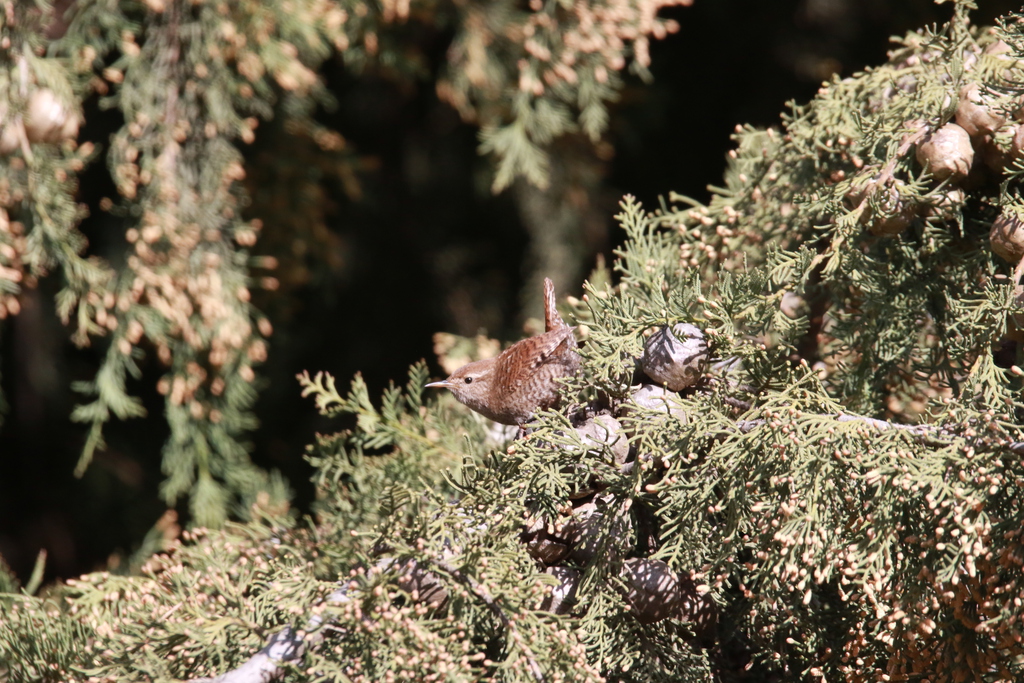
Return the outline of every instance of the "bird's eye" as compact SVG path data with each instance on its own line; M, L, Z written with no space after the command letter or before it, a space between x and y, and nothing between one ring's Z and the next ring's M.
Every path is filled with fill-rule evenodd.
M470 377L467 376L464 380L465 383L468 384L472 383L473 379L474 378Z

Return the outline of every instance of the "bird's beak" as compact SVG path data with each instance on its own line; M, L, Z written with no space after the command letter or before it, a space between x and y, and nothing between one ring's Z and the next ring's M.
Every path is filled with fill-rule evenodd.
M436 387L441 388L446 388L450 386L446 380L441 380L443 381L433 382L426 384L424 388L432 388Z

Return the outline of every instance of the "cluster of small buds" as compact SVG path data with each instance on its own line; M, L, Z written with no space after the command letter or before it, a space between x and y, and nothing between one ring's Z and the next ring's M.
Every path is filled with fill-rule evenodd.
M6 287L0 287L0 291L8 288L13 289L19 286L25 278L25 266L22 257L26 249L26 239L23 225L19 222L10 220L6 210L0 205L0 281L6 280L10 284ZM10 315L17 315L20 311L20 303L17 297L12 294L6 294L0 293L0 321Z
M779 236L785 244L790 240L796 220L795 207L791 202L773 203L779 190L779 174L773 165L764 171L753 174L738 172L734 177L739 184L734 196L715 198L709 206L700 206L675 213L661 219L680 233L679 260L682 269L694 268L706 263L715 264L719 268L729 271L745 267L748 246L763 243L772 236ZM779 136L774 129L757 133L770 141L777 141ZM727 155L733 162L740 159L739 153L734 148ZM757 152L759 158L765 153L762 149ZM738 133L747 132L738 126Z
M922 481L915 465L921 455L898 447L885 467L865 465L863 457L879 458L875 449L836 450L837 459L856 467L849 478L878 491L885 490L917 520L906 522L865 502L861 495L844 497L859 520L852 543L838 548L830 526L794 525L796 519L808 519L809 504L803 491L789 486L787 496L759 501L750 509L763 545L745 565L747 572L766 571L761 564L774 558L778 564L770 572L804 606L813 600L818 586L832 584L841 601L862 614L861 620L850 627L841 657L841 668L848 680L869 681L882 674L951 682L970 679L972 672L1004 666L1023 652L1022 626L1015 616L1024 597L1024 588L1018 581L1024 562L1019 529L1000 534L996 529L1007 528L1002 507L985 500L1021 483L1021 477L997 462L967 465L956 474L959 484L935 491L932 483ZM761 637L779 636L781 625L769 616L785 608L777 599L766 607L771 613L752 612ZM885 539L878 525L884 513L897 540L891 552L883 548L865 552ZM785 431L788 416L778 411L766 413L767 427ZM740 586L747 598L756 601L762 597ZM955 568L950 574L948 564L952 550ZM951 637L952 632L970 634L969 638ZM994 411L988 412L986 424L994 422ZM903 583L911 576L915 589Z
M4 86L0 90L0 160L5 168L0 184L0 319L19 314L23 306L18 296L22 287L34 287L37 277L53 267L53 259L44 245L49 240L73 245L76 253L85 242L73 227L77 218L62 218L56 206L65 201L72 206L77 172L84 167L86 158L92 154L93 144L78 145L77 138L82 119L80 106L60 70L48 68L36 57L29 59L27 54L43 52L19 40L15 48L8 44ZM4 40L10 44L11 28L23 22L43 21L47 13L8 3L4 11ZM46 239L28 239L25 225L33 225L36 231L45 230L50 236ZM67 260L82 260L77 254L66 256Z
M979 52L970 52L971 59L964 62L969 75L973 71L980 80L966 82L958 94L954 93L949 98L956 101L955 123L951 122L926 137L917 147L917 161L930 171L936 181L947 181L945 204L956 206L963 204L963 192L957 185L968 183L977 186L983 183L986 170L997 181L1020 158L1024 144L1024 111L1020 101L1000 95L986 87L983 81L995 70L1001 70L1000 79L1019 80L1024 72L1024 65L1012 56L1009 45L998 39ZM1003 213L993 225L990 237L992 250L999 256L1016 264L1024 255L1024 239L1015 228L1016 215L1011 207L1004 207ZM955 212L947 209L945 213L955 216Z
M257 119L226 116L219 122L197 115L193 97L183 97L169 94L166 115L157 121L145 107L126 114L127 123L111 142L112 170L120 195L142 206L140 222L125 233L131 249L127 262L135 277L106 309L94 311L96 319L126 319L126 328L114 341L126 355L146 337L155 345L159 360L175 369L157 385L173 405L186 406L193 418L219 422L223 416L219 400L233 376L250 383L256 378L252 367L266 359L267 347L262 338L272 332L269 320L253 320L249 276L238 264L237 251L253 246L262 225L257 219L245 224L238 220L238 184L247 176L240 157L223 144L233 138L251 142ZM208 62L194 56L185 66L194 76L184 87L193 91L220 87L215 76L232 77L231 63L242 77L240 95L253 96L250 84L272 76L282 88L304 91L316 84L316 74L304 64L299 46L273 36L273 26L241 24L223 2L217 8L224 17L214 34ZM117 83L126 73L145 68L149 53L138 48L138 37L127 30L121 36L125 56L120 73L105 73L106 79ZM346 17L334 15L341 10L330 3L297 3L294 9L313 25L326 22L339 29ZM221 179L212 186L197 186L189 168L195 158L206 158L204 174ZM255 281L267 289L276 289L278 280L268 276ZM156 312L161 322L135 314L144 307ZM267 257L254 264L273 269L277 260ZM114 203L106 199L101 205L108 210ZM270 73L264 73L265 63L274 65Z
M618 0L611 2L578 2L573 5L570 23L563 17L555 18L540 0L531 0L531 11L523 26L509 29L510 33L520 32L525 38L523 46L529 58L519 60L519 89L539 97L546 89L562 83L576 86L579 79L579 68L589 69L598 83L607 82L609 72L621 71L626 65L627 46L631 43L635 61L642 67L650 66L649 40L652 35L656 40L678 31L679 27L675 21L658 19L657 14L663 7L692 4L692 0L645 0L641 2Z
M264 360L266 355L265 343L257 337L248 310L249 291L221 254L225 252L220 233L206 234L195 223L181 223L176 212L158 203L145 212L143 227L130 229L126 236L136 252L127 260L135 275L133 285L119 296L118 309L127 313L140 304L148 305L166 321L167 337L177 338L197 352L206 352L211 368L221 368L242 360L241 369ZM177 378L170 394L177 405L189 399L206 378L204 373L190 372L188 378ZM124 339L130 350L144 330L136 323ZM190 389L184 392L177 390L179 379ZM259 327L269 330L268 323Z
M893 168L868 165L851 147L854 141L847 135L816 141L825 174L825 185L845 183L847 209L860 211L858 218L874 235L885 237L897 236L916 222L951 222L959 216L966 199L965 186L974 189L986 184L993 190L1009 169L1019 160L1024 142L1024 110L1018 95L1003 95L985 84L1019 82L1024 71L1024 63L1018 60L1008 45L986 34L964 49L965 82L958 92L947 73L938 74L939 82L949 88L941 109L953 112L953 120L927 132L925 120L904 121L903 126L915 140L909 151L915 151L920 170L928 170L933 180L933 189L922 198L909 189L910 182L894 177ZM934 70L942 57L939 49L923 50L920 41L909 40L901 51L891 56L892 85L880 91L880 98L869 105L872 115L889 116L890 107L905 102L907 93L917 93L926 73ZM862 83L864 79L850 78L824 84L818 94L823 97L850 96L850 88ZM773 183L778 175L768 168L767 179ZM993 243L1003 239L1003 232L993 233Z
M565 7L532 0L522 21L510 21L507 4L499 3L484 9L475 5L467 9L462 18L462 35L451 52L449 68L455 76L452 81L439 84L438 94L468 118L476 118L477 112L472 103L479 95L486 102L513 86L535 98L554 92L558 98L577 104L576 93L582 80L591 80L599 84L607 84L613 75L626 67L629 54L642 69L650 65L649 42L651 38L660 39L680 29L676 21L657 17L663 7L691 5L693 0L584 0ZM491 27L495 22L487 15L492 12L500 14L504 30L500 37L508 48L520 52L522 56L514 62L516 73L510 75L502 65L505 61Z
M225 530L212 531L199 527L180 533L180 538L170 539L167 534L179 535L173 515L166 515L157 526L165 533L165 550L148 559L139 577L110 572L97 572L66 581L65 595L67 610L77 622L93 625L94 636L88 646L108 668L131 647L133 661L158 661L177 677L183 677L186 670L195 674L216 675L222 655L240 648L262 648L265 635L260 628L242 627L227 637L216 627L207 633L206 627L233 618L238 626L252 623L252 616L272 605L287 622L305 613L308 601L322 599L330 584L315 581L310 562L282 563L262 536ZM309 556L316 552L310 541L297 538L291 550ZM115 680L118 675L95 680Z
M361 567L351 570L345 598L330 609L337 623L353 635L343 641L358 647L359 657L344 646L335 647L329 660L349 662L344 673L352 681L382 680L376 671L382 662L390 666L392 677L384 676L384 680L450 680L449 675L470 676L476 681L499 664L475 647L490 625L473 614L482 611L497 617L506 638L515 645L515 653L500 664L513 670L537 672L539 656L560 660L579 675L557 680L600 681L599 673L587 659L587 652L569 631L533 618L535 606L558 612L565 611L552 603L552 586L538 573L505 558L485 554L473 563L463 564L452 545L419 537L411 545L426 558L397 562L387 557L368 569ZM477 511L487 520L504 517L489 505L478 505L475 510L463 509L460 516L481 532L490 531L469 514ZM374 645L368 652L359 642L361 635L369 636ZM575 583L562 586L563 592L575 591ZM545 652L536 652L537 643L545 643ZM573 572L549 572L556 576L568 576ZM433 562L431 557L444 557L445 562ZM446 566L447 561L459 562L458 566ZM511 584L519 587L510 593ZM397 583L400 590L390 588Z

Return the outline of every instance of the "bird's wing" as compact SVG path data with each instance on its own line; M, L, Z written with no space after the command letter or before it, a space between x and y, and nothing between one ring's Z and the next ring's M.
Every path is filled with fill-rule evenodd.
M573 328L566 326L521 341L508 348L498 359L502 366L498 371L511 386L517 386L529 377L543 365L560 357L570 349L575 353L576 342L573 333Z

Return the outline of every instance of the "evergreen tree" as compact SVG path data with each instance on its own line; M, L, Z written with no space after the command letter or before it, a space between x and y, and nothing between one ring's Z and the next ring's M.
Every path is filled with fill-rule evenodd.
M1024 237L1019 190L1024 129L1018 122L1024 90L1024 15L1010 15L992 30L970 26L968 2L958 2L950 23L906 35L882 66L824 84L812 103L793 106L780 131L738 127L724 183L707 205L675 195L652 212L627 196L617 217L628 236L611 271L595 271L581 299L570 298L564 314L579 323L584 372L566 383L567 409L540 413L527 438L514 440L447 397L423 397L427 368L415 365L405 386L388 389L377 407L358 376L343 396L329 375L299 376L304 391L326 415L353 417L354 428L321 438L309 448L320 499L316 518L295 520L272 495L253 495L249 522L184 531L133 575L94 573L39 593L0 596L0 662L7 680L160 679L226 675L226 680L614 680L618 681L841 680L1013 681L1021 679L1024 449L1020 333ZM471 340L440 339L445 361L454 364L494 349Z

